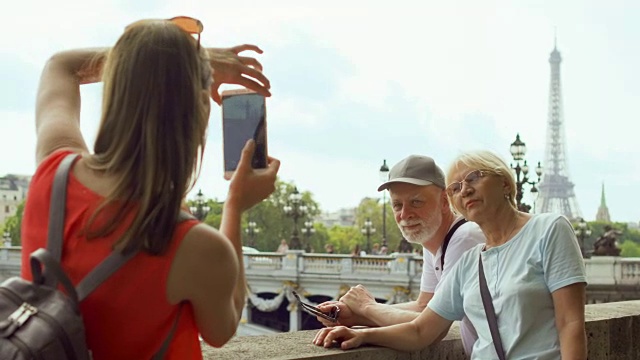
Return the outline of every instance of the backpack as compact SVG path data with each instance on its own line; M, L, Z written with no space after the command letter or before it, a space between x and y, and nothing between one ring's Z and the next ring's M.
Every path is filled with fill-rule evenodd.
M85 330L79 304L84 299L103 282L138 252L123 255L116 250L100 263L75 287L60 265L64 224L67 183L69 172L78 154L70 154L63 159L56 172L52 190L47 245L47 249L39 249L30 254L30 266L33 278L33 283L18 277L9 278L0 285L0 359L7 360L37 359L48 360L68 359L89 360L93 357L86 343ZM167 337L153 359L162 359L170 343L177 326L182 307L182 305ZM181 212L179 221L194 217L189 214ZM65 292L59 291L58 282L63 286Z

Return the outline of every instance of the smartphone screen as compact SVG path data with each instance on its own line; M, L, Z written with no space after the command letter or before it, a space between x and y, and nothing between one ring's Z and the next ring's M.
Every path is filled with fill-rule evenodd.
M267 167L266 109L264 96L252 92L238 90L222 92L223 140L224 163L225 177L229 178L236 169L239 163L241 152L246 143L250 139L254 139L256 143L256 149L252 161L252 167L258 169Z

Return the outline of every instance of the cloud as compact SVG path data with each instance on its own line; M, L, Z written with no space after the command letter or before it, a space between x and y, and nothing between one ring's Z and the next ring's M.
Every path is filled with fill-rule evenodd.
M432 155L445 167L460 151L487 147L509 160L508 148L518 132L527 144L529 162L545 161L549 80L548 56L553 47L554 29L557 25L558 45L563 57L562 82L568 164L578 199L588 220L594 217L599 201L601 180L605 178L611 213L622 220L640 220L640 211L626 201L633 185L640 181L640 170L631 159L637 158L636 133L631 126L640 116L636 103L640 93L640 49L634 45L640 33L636 20L640 7L636 2L579 3L538 2L535 6L501 0L436 2L412 1L326 1L318 3L248 1L222 4L200 1L62 1L54 3L29 0L14 3L18 16L8 17L0 26L2 33L19 35L0 38L0 68L5 81L0 87L0 125L4 133L16 134L0 145L0 173L26 171L32 162L34 149L33 106L38 74L47 58L55 51L67 48L113 44L127 24L143 17L164 18L182 14L198 17L204 22L203 44L221 46L255 42L266 51L259 58L273 84L273 97L267 102L270 152L283 160L282 175L317 195L316 199L327 209L356 205L363 196L376 196L377 171L384 158L391 165L412 152ZM198 185L211 196L224 197L228 184L222 180L220 113L214 109L202 178ZM99 85L83 89L82 129L91 147L100 113Z

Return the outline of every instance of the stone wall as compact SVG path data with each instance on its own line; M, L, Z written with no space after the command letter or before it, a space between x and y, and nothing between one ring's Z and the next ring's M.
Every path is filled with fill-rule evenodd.
M405 360L427 359L432 360L461 360L465 358L457 328L453 327L444 340L438 344L414 353L399 352L389 349L368 346L348 351L337 349L326 349L315 346L311 342L317 331L303 331L263 336L241 337L233 339L221 349L203 346L204 359L231 359L235 360L254 359L302 359L347 360L363 359L380 360L386 359ZM586 305L586 331L588 340L589 360L640 360L640 300L613 303Z

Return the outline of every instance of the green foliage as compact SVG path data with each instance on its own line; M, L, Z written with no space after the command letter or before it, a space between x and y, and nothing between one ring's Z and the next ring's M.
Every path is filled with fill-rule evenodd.
M272 252L276 251L282 239L286 239L289 244L294 225L293 219L286 215L283 208L293 191L295 186L291 183L278 180L276 184L276 189L270 197L243 214L242 222L243 236L243 245L254 247L261 251ZM317 216L320 212L319 206L309 191L301 191L302 201L307 207L306 215L298 219L299 239L306 245L306 237L300 230L303 226L304 222ZM224 203L216 200L210 200L206 203L211 209L203 222L218 229L221 222ZM309 238L309 242L312 249L317 252L322 251L328 237L326 228L318 224L314 224L315 232ZM258 230L252 239L246 229L250 221L255 222ZM187 204L192 205L193 201Z
M308 240L312 252L319 253L325 253L325 246L329 241L330 237L329 236L329 230L321 223L314 223L315 232L311 234ZM306 242L306 238L303 235L303 237Z
M205 223L219 230L221 224L223 205L224 207L224 202L214 199L208 201L207 204L210 208L210 210L204 220Z
M24 209L24 201L18 205L17 209L16 214L6 219L4 224L2 228L2 235L5 231L8 232L12 241L11 242L13 246L21 246L21 226Z
M628 240L626 241L625 241L620 244L621 252L620 256L625 257L640 257L640 244L633 241Z
M636 229L629 229L627 224L618 222L614 223L595 221L592 222L587 222L588 227L591 231L591 235L585 238L585 249L593 249L593 243L601 236L605 233L604 227L608 225L615 229L619 230L623 233L617 238L618 244L622 249L622 243L631 243L627 245L627 252L623 249L620 256L627 257L635 257L630 255L625 255L625 253L633 253L632 242L640 246L640 232ZM573 223L574 228L577 228L578 222Z
M356 244L359 244L363 248L365 240L359 229L355 227L348 227L336 225L329 229L328 234L329 238L328 243L333 245L335 254L348 254L352 252Z
M383 198L363 198L356 210L356 226L358 230L362 229L366 220L370 219L376 231L371 237L371 244L379 243L381 245L383 241ZM386 206L385 214L386 220L386 237L389 249L389 253L395 251L398 247L402 238L402 235L396 224L392 209L389 204L389 199L387 195L386 200ZM360 244L363 250L366 246L366 237L363 236Z

